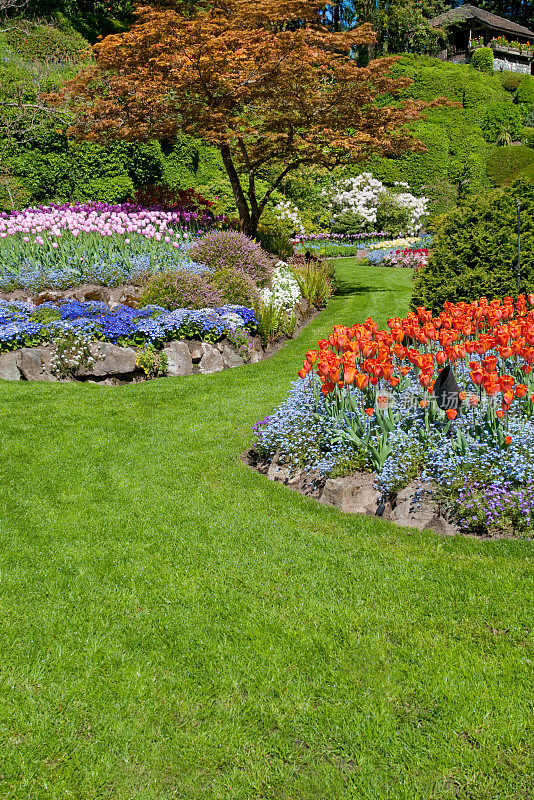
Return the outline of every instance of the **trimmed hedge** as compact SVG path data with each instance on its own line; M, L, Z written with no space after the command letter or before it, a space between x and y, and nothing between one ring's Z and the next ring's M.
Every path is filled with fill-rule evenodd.
M520 176L524 174L525 169L534 163L534 149L523 145L518 146L502 147L496 149L489 158L487 164L487 171L493 182L498 186L502 186L510 184Z
M494 59L493 51L488 47L482 47L474 51L471 61L471 65L476 69L482 72L489 73L493 73Z
M526 104L534 106L534 76L526 74L519 85L515 94L515 102L522 104Z
M465 203L445 216L436 232L428 265L419 272L416 278L412 303L413 307L425 306L436 311L441 310L446 302L472 301L484 295L491 299L517 294L516 281L517 247L517 199L521 201L522 241L521 276L523 292L534 292L534 184L522 181L504 189L498 189Z

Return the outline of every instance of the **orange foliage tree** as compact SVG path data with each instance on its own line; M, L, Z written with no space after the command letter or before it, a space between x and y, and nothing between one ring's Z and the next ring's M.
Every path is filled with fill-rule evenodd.
M413 101L383 103L380 98L386 93L393 95L407 84L406 79L393 79L388 72L394 58L378 58L364 68L358 67L354 55L357 47L375 41L371 27L365 24L351 31L334 33L319 23L324 0L215 0L191 13L188 3L138 8L136 22L126 33L109 36L95 46L96 63L67 85L66 92L74 103L77 121L70 131L83 139L170 140L181 131L218 147L229 178L244 232L253 236L270 196L290 172L309 164L328 168L361 159L373 151L392 155L421 148L408 131L405 124L419 115L426 104ZM260 177L265 190L257 190Z

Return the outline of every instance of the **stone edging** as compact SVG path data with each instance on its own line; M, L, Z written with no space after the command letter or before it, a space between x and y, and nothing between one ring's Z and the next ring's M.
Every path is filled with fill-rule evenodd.
M79 370L69 378L59 379L51 371L51 358L55 348L52 344L35 347L26 347L0 354L0 380L63 382L67 381L94 382L103 385L119 385L125 383L134 383L146 380L145 374L135 363L137 353L144 348L121 347L108 342L96 341L90 344L91 355L96 359L91 369ZM224 338L214 344L196 339L185 339L166 342L163 348L168 364L165 376L170 377L186 376L196 374L210 374L251 363L256 363L273 355L289 337L282 336L264 350L258 337L254 337L249 359L245 360L230 341ZM297 319L296 337L318 312L302 298L292 309Z
M345 513L379 516L404 528L414 528L420 530L432 530L443 535L458 535L462 533L454 522L448 519L437 504L429 498L428 493L420 490L419 484L413 482L399 492L394 499L386 504L380 504L380 494L374 487L375 474L368 473L356 473L343 477L324 480L323 476L306 474L301 470L291 471L289 467L278 464L278 453L269 461L262 461L253 447L242 454L242 460L248 466L264 475L271 480L282 483L304 495L312 497L322 503L335 506Z

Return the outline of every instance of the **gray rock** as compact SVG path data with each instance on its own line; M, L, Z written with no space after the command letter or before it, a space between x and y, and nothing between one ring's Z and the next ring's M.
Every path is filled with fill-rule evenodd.
M306 319L311 313L311 309L309 301L305 297L301 297L297 304L298 307L303 319Z
M0 379L5 380L20 380L21 377L19 369L20 359L20 352L14 351L16 352L10 352L0 355Z
M421 487L420 482L412 482L397 494L395 506L389 515L389 519L399 526L415 528L421 530L433 528L439 516L439 509L436 503L431 499L426 487Z
M187 344L183 341L174 341L165 345L164 352L168 359L167 376L178 376L191 375L193 371L193 364L190 352Z
M367 473L358 473L356 474L327 480L320 498L321 502L339 507L343 512L350 513L375 514L378 506L379 493L373 486L375 475Z
M268 479L283 483L288 483L290 476L290 471L289 467L279 465L278 461L279 457L279 450L277 450L272 459L269 465L267 473Z
M20 352L20 371L24 379L29 380L34 380L57 381L57 378L51 373L50 364L52 350L44 347L37 347L35 348L23 348Z
M253 342L253 348L250 357L250 363L257 363L262 360L264 356L264 352L260 342L258 338L255 338Z
M209 374L224 370L224 364L223 357L216 347L211 344L202 341L201 345L203 352L199 366L199 371L204 374Z
M193 363L198 364L203 356L204 355L204 351L202 346L202 342L195 340L188 340L188 345Z
M222 352L224 367L231 368L244 365L246 363L244 359L236 353L234 349L228 344L224 342L224 346Z
M136 353L131 347L121 347L105 342L94 342L90 344L91 355L96 359L95 363L90 369L78 370L77 376L82 377L93 376L98 377L112 375L122 375L135 372L136 368L135 363Z

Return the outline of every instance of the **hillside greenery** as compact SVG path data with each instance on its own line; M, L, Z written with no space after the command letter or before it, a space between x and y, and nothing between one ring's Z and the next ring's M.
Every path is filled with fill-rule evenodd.
M519 139L530 145L534 144L533 109L530 100L532 81L509 73L487 74L469 66L457 65L427 56L403 54L394 65L393 74L414 81L400 96L429 101L443 96L454 103L450 107L432 110L412 125L414 135L426 145L426 153L410 153L395 159L374 157L362 164L328 173L322 171L295 173L273 196L273 204L285 196L297 206L308 231L326 225L322 190L335 179L357 175L365 168L386 184L405 180L415 192L429 196L432 218L437 218L461 200L483 193L520 175L531 176L530 147L502 148ZM136 187L161 182L172 188L194 188L216 203L217 212L235 215L234 197L218 151L183 134L173 142L151 142L147 144L115 144L103 146L72 141L65 136L66 124L44 114L31 131L31 136L0 137L3 168L0 172L0 207L7 208L46 202L89 199L118 202L130 197ZM63 8L55 8L52 23L21 23L13 30L0 34L0 92L4 98L23 97L29 102L35 101L37 88L53 91L89 56L89 42L72 23L72 8L67 16L66 0ZM124 25L129 12L124 4L120 5ZM40 69L39 82L35 80L36 69ZM267 211L266 225L273 214ZM385 96L384 103L391 102L393 98Z

